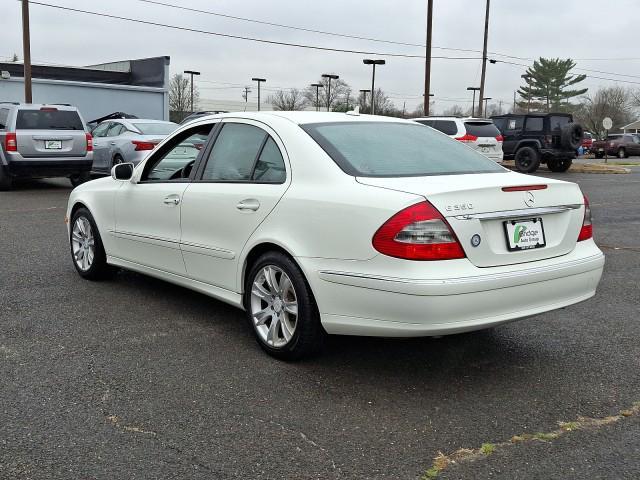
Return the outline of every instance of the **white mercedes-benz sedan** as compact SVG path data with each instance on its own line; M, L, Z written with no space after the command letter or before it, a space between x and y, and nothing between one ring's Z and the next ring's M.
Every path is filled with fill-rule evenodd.
M513 173L442 133L410 121L351 113L260 112L206 116L180 127L157 146L135 169L132 164L116 164L110 177L85 183L71 192L67 212L71 257L79 275L89 279L103 278L116 267L135 270L206 294L244 309L260 345L271 355L286 359L299 358L319 349L325 333L392 337L441 335L487 328L583 301L594 295L603 270L604 256L593 241L589 203L575 183Z

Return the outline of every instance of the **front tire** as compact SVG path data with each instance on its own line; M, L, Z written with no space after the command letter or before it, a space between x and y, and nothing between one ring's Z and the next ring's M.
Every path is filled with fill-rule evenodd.
M321 348L324 335L314 297L301 271L291 258L279 252L266 252L250 267L245 283L244 304L248 319L253 328L259 345L270 355L276 358L286 360L295 360L312 355Z
M595 153L595 158L600 159L604 158L604 153L597 152L599 153Z
M516 152L515 157L515 164L516 168L519 172L526 173L531 173L535 172L538 168L540 164L540 154L536 148L526 146L521 148Z
M72 260L75 267L80 276L86 279L95 280L106 278L113 272L113 268L106 263L106 255L97 226L91 214L86 208L82 207L77 210L72 216L69 240Z
M620 148L617 153L617 158L622 159L627 158L626 152L624 148Z
M565 172L571 167L572 163L572 159L552 159L547 161L547 165L548 169L552 172Z
M72 174L69 178L71 184L74 188L90 180L90 176L89 172L81 172L83 173Z

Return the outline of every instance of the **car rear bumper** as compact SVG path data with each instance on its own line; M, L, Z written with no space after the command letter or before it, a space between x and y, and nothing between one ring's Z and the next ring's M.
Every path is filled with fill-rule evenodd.
M93 160L84 158L61 159L57 158L48 160L40 159L13 161L9 161L5 168L11 176L22 178L50 177L65 176L73 174L90 172Z
M419 277L415 268L401 273L406 276L391 276L387 274L376 274L371 271L337 270L335 262L319 259L298 259L306 274L319 306L323 326L328 333L375 336L424 336L449 334L486 328L573 304L588 299L594 295L603 270L604 256L592 240L578 243L575 251L561 257L512 266L484 268L476 268L466 259L437 263L450 265L452 275L445 276L440 265L434 269L426 262L411 262L422 263L423 275ZM342 262L342 266L349 263L354 267L365 262ZM439 270L439 275L428 274L432 270Z

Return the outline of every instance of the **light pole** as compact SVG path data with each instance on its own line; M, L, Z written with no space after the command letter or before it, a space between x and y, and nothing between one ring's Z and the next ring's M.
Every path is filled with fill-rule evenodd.
M429 103L430 91L431 55L432 33L433 2L434 0L428 0L427 9L427 25L426 40L425 71L424 100L424 112L425 116L429 116L430 112L430 107Z
M372 78L371 99L371 114L374 115L375 113L375 73L376 65L385 65L385 60L364 59L363 62L366 65L373 65L372 74Z
M316 88L316 111L319 111L319 88L323 88L324 86L320 83L315 83L311 84L311 86Z
M324 74L320 75L324 78L327 78L328 82L327 101L327 109L328 113L330 111L331 97L331 79L335 80L339 79L339 76L334 74Z
M467 87L467 91L473 91L472 113L471 116L474 117L475 115L475 99L476 91L478 91L481 89L478 87Z
M190 76L191 98L190 107L191 113L194 113L194 81L193 79L194 75L200 75L200 72L188 70L186 70L182 73L189 74Z
M260 86L262 82L266 82L266 79L262 78L257 78L255 77L251 80L257 82L257 111L260 111Z
M361 93L363 94L363 102L366 108L367 103L366 100L367 93L369 93L372 91L368 89L361 89L360 92Z
M487 110L488 100L490 100L493 98L491 97L485 97L482 99L485 103L484 104L484 115L486 118L487 114Z

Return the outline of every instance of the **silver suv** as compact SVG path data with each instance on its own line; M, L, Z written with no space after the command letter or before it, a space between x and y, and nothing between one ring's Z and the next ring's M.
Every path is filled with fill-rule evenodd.
M0 103L0 147L4 154L0 158L0 190L10 190L14 178L43 178L67 176L74 187L88 180L93 160L93 140L77 108L69 105L49 104L34 104Z

